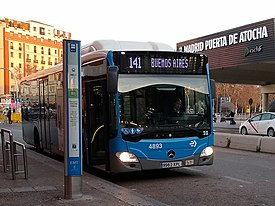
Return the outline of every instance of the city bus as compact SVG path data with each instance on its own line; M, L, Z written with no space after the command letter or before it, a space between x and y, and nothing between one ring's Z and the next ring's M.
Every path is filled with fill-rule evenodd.
M178 168L195 166L212 165L214 156L213 151L214 140L212 108L212 99L215 95L213 91L215 87L210 78L208 59L206 55L199 53L186 53L174 50L166 44L153 42L139 42L104 40L98 40L81 48L82 120L82 144L83 166L89 168L98 168L111 173L116 173L149 170ZM24 141L38 149L54 154L63 155L64 149L63 124L63 65L59 64L48 69L42 70L23 78L20 83L20 92L22 100L22 128ZM176 99L180 99L181 109L177 116L171 116L170 112Z

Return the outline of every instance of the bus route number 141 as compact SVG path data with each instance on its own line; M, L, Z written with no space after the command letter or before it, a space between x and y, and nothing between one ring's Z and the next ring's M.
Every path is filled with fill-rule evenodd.
M141 63L141 57L129 57L128 61L129 63L129 68L132 69L141 69L142 68Z

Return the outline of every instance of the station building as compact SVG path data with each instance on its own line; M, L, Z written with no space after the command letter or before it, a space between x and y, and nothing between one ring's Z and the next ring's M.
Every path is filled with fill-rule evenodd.
M259 85L261 88L262 101L263 111L267 111L269 94L275 94L275 41L274 37L275 23L275 19L271 18L266 20L231 29L213 34L177 43L177 50L188 52L203 52L208 56L211 76L216 82L236 84L244 84Z
M17 81L21 78L35 71L45 69L57 64L62 60L63 51L63 47L62 45L63 39L71 39L71 33L59 30L50 25L31 20L29 21L20 21L7 18L1 18L0 21L0 99L0 103L8 103L13 95L17 92L18 88Z

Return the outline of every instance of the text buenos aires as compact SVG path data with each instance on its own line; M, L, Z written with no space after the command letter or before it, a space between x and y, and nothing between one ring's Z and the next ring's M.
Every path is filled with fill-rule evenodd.
M188 68L189 65L188 60L185 56L184 58L176 58L178 59L170 58L151 58L151 68L166 68L183 69Z

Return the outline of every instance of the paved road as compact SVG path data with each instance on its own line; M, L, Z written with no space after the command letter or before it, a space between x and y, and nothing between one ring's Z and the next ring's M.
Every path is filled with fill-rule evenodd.
M221 148L215 148L215 155L214 164L211 166L184 168L164 171L151 171L146 173L128 174L112 179L114 183L155 199L166 204L176 206L184 205L193 206L199 206L203 205L210 206L240 206L244 205L249 206L271 206L275 205L275 155Z

